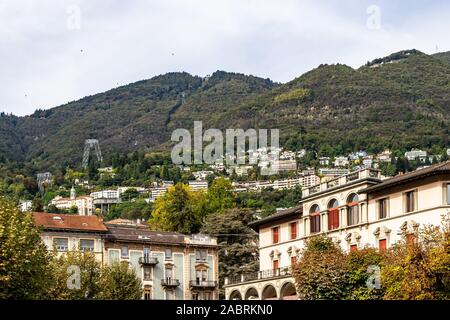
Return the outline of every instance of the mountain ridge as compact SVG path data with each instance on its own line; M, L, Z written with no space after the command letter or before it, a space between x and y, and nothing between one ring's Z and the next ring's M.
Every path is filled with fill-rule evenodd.
M57 165L80 164L84 140L88 138L98 138L105 153L166 149L170 146L170 132L177 128L192 129L194 120L203 120L203 128L280 128L283 143L289 142L291 148L305 147L315 149L320 153L338 153L354 148L379 149L383 147L400 147L443 145L448 143L448 131L450 104L450 64L445 60L450 54L428 55L416 50L405 50L380 59L376 59L357 69L341 64L321 65L286 83L281 84L259 77L216 70L210 77L201 77L182 72L169 73L115 88L46 110L38 110L32 115L21 117L2 115L0 119L0 152L7 159L29 162L38 168L47 168Z

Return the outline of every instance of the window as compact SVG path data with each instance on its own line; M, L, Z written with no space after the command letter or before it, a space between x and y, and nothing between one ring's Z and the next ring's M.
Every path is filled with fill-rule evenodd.
M165 260L172 260L172 250L170 249L166 249L165 252Z
M446 201L449 206L450 204L450 183L448 184L446 184Z
M202 250L198 249L197 251L196 249L196 261L199 262L205 262L207 259L207 250L203 249Z
M108 252L108 263L111 264L115 263L120 261L120 257L119 256L120 254L118 249L109 249Z
M358 248L356 244L352 245L350 245L350 250L351 252L359 250L358 249Z
M410 212L415 211L415 191L410 191L405 193L405 212Z
M310 212L310 233L317 233L321 231L320 220L320 209L318 205L315 205L311 207Z
M295 221L294 223L290 223L290 239L296 239L297 237L297 224Z
M121 249L121 257L124 258L128 258L128 247L126 246L122 246Z
M148 259L150 256L150 252L151 254L150 248L144 248L143 251L143 255L145 259Z
M56 247L57 251L68 251L68 238L54 238L54 244Z
M358 195L354 194L348 198L347 207L347 225L349 226L354 225L359 223L359 207L358 202L359 200Z
M337 200L334 199L329 203L328 208L328 230L333 230L339 228L339 211L338 204Z
M199 294L197 293L192 293L192 300L199 300Z
M145 286L144 289L144 300L151 300L151 287L149 286Z
M196 282L198 285L207 281L207 271L205 270L197 270L196 273Z
M385 251L387 247L387 241L386 239L383 239L379 240L379 250L381 251Z
M388 207L388 200L389 199L385 198L378 201L378 217L379 219L383 219L387 217Z
M295 265L297 262L297 257L296 256L292 256L291 259L291 265Z
M94 251L94 240L82 239L80 239L80 250L83 251Z
M277 260L273 260L273 269L275 270L279 268L279 261Z
M148 280L147 281L152 279L151 272L151 267L149 266L144 266L143 270L144 274L144 280Z
M173 269L170 267L166 267L165 272L165 278L167 283L170 284L172 283L173 275Z
M272 243L278 243L279 241L279 227L276 227L272 228Z

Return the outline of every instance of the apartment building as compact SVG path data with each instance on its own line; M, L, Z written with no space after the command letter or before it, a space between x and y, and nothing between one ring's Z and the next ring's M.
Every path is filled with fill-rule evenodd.
M179 233L170 232L152 231L145 226L130 222L129 224L106 224L109 232L105 237L105 263L112 263L119 261L127 261L142 281L144 292L144 299L191 300L207 300L218 299L218 246L215 238L201 235L186 236Z
M320 234L329 236L346 251L369 247L385 250L404 237L409 239L415 237L420 227L428 224L440 225L442 215L450 213L450 161L382 181L379 170L372 169L363 169L305 189L298 207L286 210L255 222L249 225L259 233L260 272L253 274L242 274L233 278L226 279L225 293L227 299L296 299L294 280L291 275L291 265L296 262L305 242L309 237Z
M60 254L78 250L92 252L102 265L117 262L128 262L142 282L144 292L142 299L205 300L218 299L218 251L219 247L215 238L203 235L185 235L173 232L152 231L145 225L128 220L120 219L105 223L96 216L84 216L65 214L33 213L33 218L36 225L42 228L41 237L50 252L55 250Z
M96 216L83 216L67 214L53 214L38 212L34 212L33 215L34 222L38 227L42 228L41 237L49 251L57 250L58 254L63 254L68 251L77 250L93 252L98 262L103 263L103 246L104 244L103 237L108 231L101 219Z

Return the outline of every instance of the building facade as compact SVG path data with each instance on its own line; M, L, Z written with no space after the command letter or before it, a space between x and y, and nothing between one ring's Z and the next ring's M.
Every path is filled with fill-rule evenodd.
M330 237L346 251L369 247L385 250L403 238L416 237L420 227L428 224L440 225L442 216L450 212L450 161L385 180L381 180L380 171L366 168L303 190L303 197L298 207L281 212L255 222L251 225L259 234L260 271L256 274L245 274L226 281L226 299L290 299L295 298L294 280L291 276L291 265L296 262L307 239L315 235L321 234Z
M67 214L54 214L35 212L33 216L34 221L37 226L42 228L41 237L49 251L57 250L58 254L63 254L69 251L78 250L92 252L95 256L97 261L103 264L104 260L104 236L108 231L106 227L97 216L83 216Z
M219 247L215 238L203 235L185 235L173 232L151 231L148 226L121 219L113 223L105 223L96 216L84 216L65 214L33 213L33 218L36 225L42 228L41 237L49 251L57 250L58 254L63 254L69 251L85 251L93 253L97 261L104 265L120 262L127 262L142 282L143 290L143 299L194 300L209 300L218 299L218 285L219 281L218 266L218 251Z
M142 280L144 292L144 299L191 300L209 300L218 299L218 257L217 253L218 247L215 239L202 235L186 236L178 233L170 232L150 231L147 226L130 223L117 225L113 224L106 224L109 232L105 238L105 260L108 264L121 261L126 261L130 263L137 275Z

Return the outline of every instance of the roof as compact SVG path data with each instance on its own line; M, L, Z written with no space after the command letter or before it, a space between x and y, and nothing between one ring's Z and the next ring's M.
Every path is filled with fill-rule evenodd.
M33 217L34 221L37 226L42 227L46 230L76 231L95 232L107 232L108 230L101 220L96 216L86 216L67 214L54 214L39 212L33 212Z
M174 244L184 244L184 235L176 232L172 232L154 231L144 228L136 226L126 225L120 225L116 224L106 223L109 233L106 237L107 240L114 241L134 242L138 242Z
M284 219L296 216L301 216L303 211L302 206L297 206L284 210L280 211L269 216L250 223L249 222L249 227L256 229L263 225Z
M450 173L450 160L442 163L421 169L415 170L415 171L400 175L394 177L386 180L376 185L368 187L364 189L359 190L359 193L368 193L381 190L387 188L403 184L409 182L425 178L431 176L446 173Z

